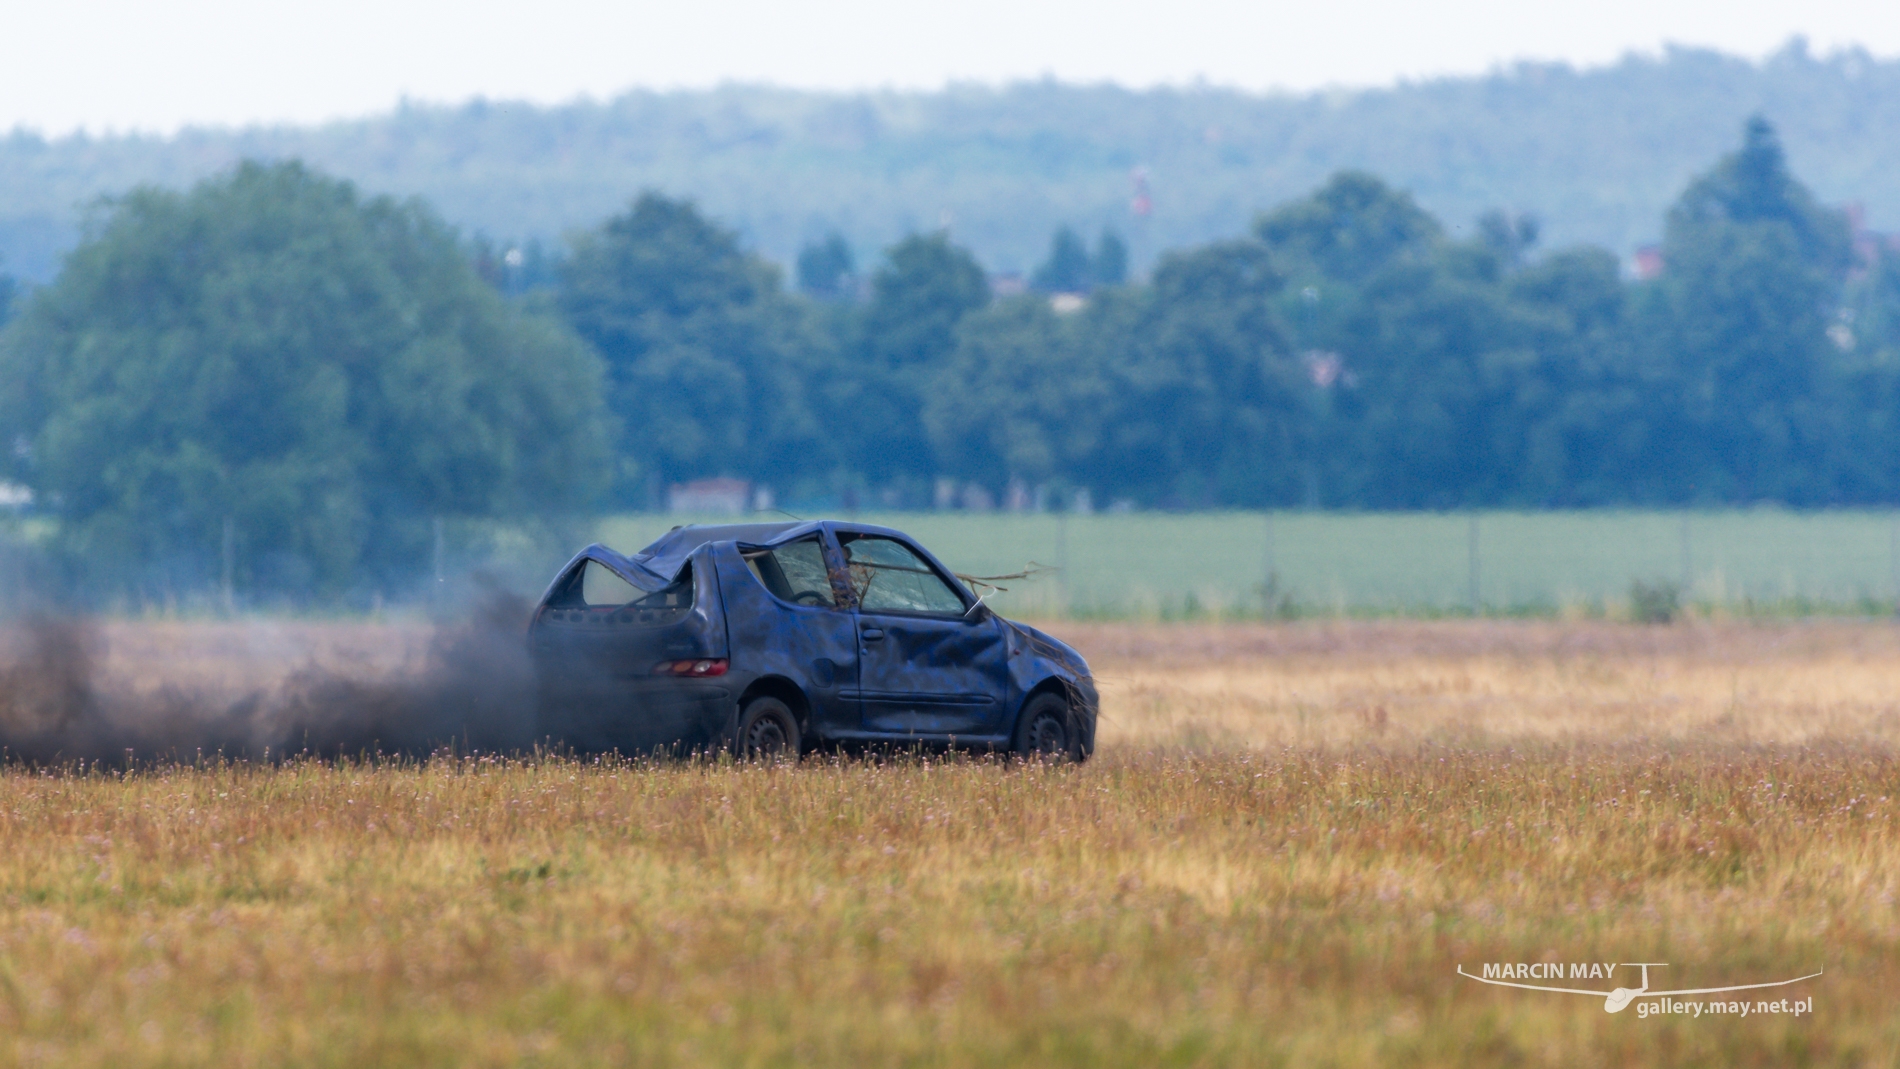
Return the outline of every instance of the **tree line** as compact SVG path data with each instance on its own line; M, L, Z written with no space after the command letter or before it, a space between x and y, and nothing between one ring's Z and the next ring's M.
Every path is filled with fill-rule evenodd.
M1758 117L1745 125L1742 144L1692 181L1667 214L1660 276L1631 282L1610 251L1586 246L1540 251L1536 220L1493 211L1460 236L1376 176L1350 171L1258 219L1247 234L1163 255L1148 280L1125 283L1119 239L1104 233L1092 253L1075 233L1059 231L1029 293L994 297L976 260L944 233L914 235L890 248L860 283L841 242L814 243L801 256L797 291L692 205L651 194L579 241L549 294L556 310L603 357L621 454L661 481L728 473L775 485L790 496L926 505L937 480L971 481L997 492L1012 481L1156 507L1430 508L1782 503L1801 507L1900 501L1900 254L1875 242L1856 248L1845 214L1822 205L1790 172L1774 128ZM651 496L623 482L616 502L636 508Z
M1583 68L1544 62L1514 63L1481 76L1434 79L1351 91L1264 94L1209 85L1142 89L1037 81L925 91L812 92L760 85L640 92L550 106L498 99L449 104L409 102L382 114L314 125L185 130L170 136L0 133L0 257L14 274L45 283L80 235L87 203L150 181L180 187L248 159L294 159L380 191L423 196L456 227L558 245L563 236L623 209L631 192L649 188L687 195L778 263L792 264L802 243L836 227L864 259L927 221L949 217L958 240L991 269L1029 273L1045 254L1051 230L1066 221L1091 238L1106 224L1120 228L1143 275L1161 250L1201 244L1240 231L1256 213L1308 193L1344 165L1364 168L1409 191L1441 219L1463 225L1497 204L1535 205L1553 242L1591 241L1624 251L1656 238L1662 212L1690 176L1727 148L1734 129L1754 111L1782 122L1800 173L1829 200L1864 199L1873 219L1900 220L1900 190L1870 177L1900 171L1900 61L1852 48L1812 52L1798 39L1760 59L1678 47ZM1132 212L1137 167L1146 178L1148 215Z
M1777 502L1805 506L1900 502L1900 254L1855 236L1791 174L1774 129L1754 118L1738 147L1693 180L1667 213L1659 276L1631 281L1603 248L1540 249L1536 219L1494 211L1460 234L1378 177L1350 170L1259 218L1245 234L1163 254L1147 278L1130 281L1121 237L1060 231L1025 287L1001 286L949 232L911 234L862 271L837 236L804 248L793 281L691 202L650 192L557 251L461 240L425 203L370 196L298 163L247 163L182 193L142 188L112 202L52 283L18 297L0 339L0 417L6 480L30 487L74 551L142 577L163 566L183 585L240 565L244 584L316 597L351 596L415 565L441 518L548 516L656 506L671 484L719 474L752 480L813 508L932 506L948 487L1039 487L1055 503L1127 501L1140 507L1466 508Z

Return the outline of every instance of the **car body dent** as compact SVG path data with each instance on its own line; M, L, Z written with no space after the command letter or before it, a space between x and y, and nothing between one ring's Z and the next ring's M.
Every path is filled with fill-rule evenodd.
M858 663L854 622L849 613L838 609L799 605L775 598L753 575L740 555L738 542L724 541L712 545L709 552L719 570L723 613L732 648L742 651L728 671L729 677L743 678L746 690L758 679L779 678L796 687L806 706L800 731L818 737L855 726L857 711L855 700Z
M765 691L792 696L805 738L812 743L885 741L995 749L1009 746L1022 708L1034 694L1053 688L1068 697L1086 754L1092 750L1099 699L1085 661L1075 650L1034 628L995 616L924 547L900 531L872 525L821 521L679 527L639 553L626 557L602 545L588 546L565 565L536 608L529 636L541 684L542 736L579 749L635 751L708 749L729 740L744 700ZM962 616L863 610L854 595L838 535L893 538L930 564L966 604ZM673 623L641 625L638 613L578 612L554 603L590 559L644 592L662 592L690 568L694 595L691 611ZM795 604L771 593L747 565L743 553L770 550L814 536L821 542L834 605ZM652 678L655 662L696 656L726 660L725 675L706 681Z

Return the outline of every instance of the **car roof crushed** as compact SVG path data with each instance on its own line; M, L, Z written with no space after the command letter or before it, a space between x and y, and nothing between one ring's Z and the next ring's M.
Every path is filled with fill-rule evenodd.
M559 574L564 574L582 559L596 560L644 592L654 593L674 584L690 558L704 546L724 542L767 547L806 537L831 527L852 534L885 535L906 538L900 531L871 524L824 521L795 521L791 522L688 525L676 527L640 551L626 556L601 543L591 544L580 551Z
M603 544L594 543L581 550L559 574L565 574L578 560L589 559L597 561L639 589L652 594L674 584L691 556L704 545L728 541L762 545L769 545L818 531L823 525L814 521L752 524L689 525L675 528L639 552L626 556Z

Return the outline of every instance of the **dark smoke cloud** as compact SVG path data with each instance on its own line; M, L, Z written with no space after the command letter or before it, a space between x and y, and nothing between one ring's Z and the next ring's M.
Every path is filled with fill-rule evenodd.
M104 645L99 627L84 619L41 616L25 618L0 630L0 745L7 759L46 764L194 759L219 755L236 758L294 755L423 754L448 746L465 751L509 752L534 744L534 673L523 639L528 608L518 597L492 593L474 606L461 624L437 626L419 668L398 675L355 674L334 668L286 665L282 682L233 697L177 685L143 690L132 680L114 678L99 668Z

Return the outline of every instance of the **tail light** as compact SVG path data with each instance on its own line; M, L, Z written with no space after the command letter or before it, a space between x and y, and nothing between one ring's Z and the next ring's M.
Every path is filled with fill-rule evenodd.
M695 678L703 678L721 676L727 672L729 664L727 659L690 659L660 662L652 669L655 675Z

